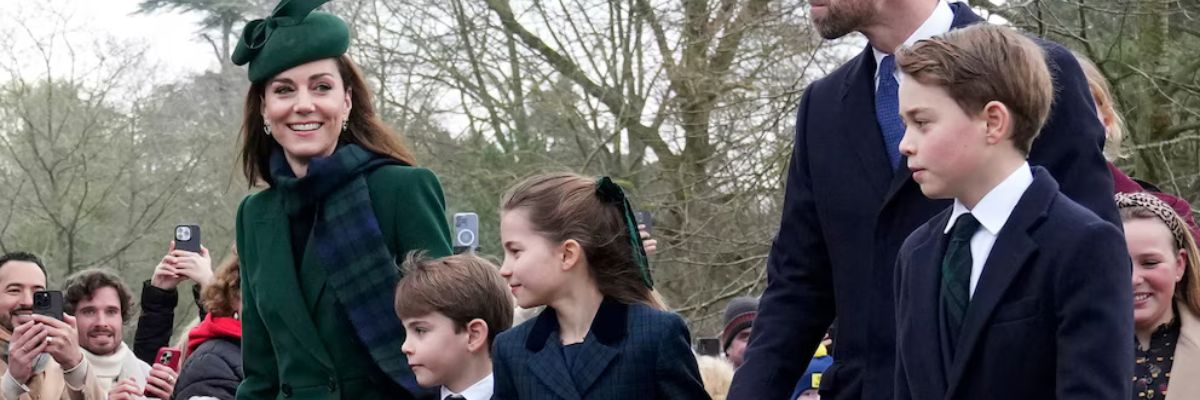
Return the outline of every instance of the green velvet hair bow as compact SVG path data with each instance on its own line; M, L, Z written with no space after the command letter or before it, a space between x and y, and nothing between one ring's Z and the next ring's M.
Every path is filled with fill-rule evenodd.
M638 231L636 219L631 205L622 188L606 176L597 177L596 193L599 198L621 209L623 217L630 239L634 261L641 273L643 281L647 288L653 288L653 282L649 268L648 257L643 246L642 240Z

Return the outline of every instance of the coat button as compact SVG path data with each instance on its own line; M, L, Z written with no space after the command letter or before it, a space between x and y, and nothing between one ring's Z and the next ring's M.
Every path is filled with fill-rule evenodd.
M337 384L335 379L331 377L328 382L328 386L329 392L333 393L337 391Z
M281 385L281 392L284 397L291 397L293 393L292 387L288 384L287 385L286 383Z

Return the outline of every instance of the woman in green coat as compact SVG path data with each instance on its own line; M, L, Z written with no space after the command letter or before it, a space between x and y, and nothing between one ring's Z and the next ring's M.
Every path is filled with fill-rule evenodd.
M423 397L401 350L405 332L392 310L394 285L398 280L397 258L417 249L438 256L451 254L441 186L432 172L414 166L410 153L374 113L369 92L358 69L345 55L350 31L338 16L312 11L327 0L283 0L270 17L248 23L233 55L235 65L249 64L250 89L245 102L241 157L247 181L267 188L242 200L237 219L237 244L241 258L243 349L245 379L237 391L237 399L405 399Z

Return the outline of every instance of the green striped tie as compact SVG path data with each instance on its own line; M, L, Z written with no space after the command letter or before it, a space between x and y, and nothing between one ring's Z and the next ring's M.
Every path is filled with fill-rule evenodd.
M971 238L981 225L970 213L960 215L950 233L950 240L942 264L941 295L950 342L955 343L967 311L970 300L969 286L972 267L972 258L970 244Z

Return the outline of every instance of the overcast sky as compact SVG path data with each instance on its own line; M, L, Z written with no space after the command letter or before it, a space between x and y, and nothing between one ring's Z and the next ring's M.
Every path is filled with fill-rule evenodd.
M161 67L160 73L177 76L218 68L211 48L195 35L199 19L198 15L161 12L149 15L135 14L139 0L0 0L0 24L7 33L15 36L19 46L30 44L30 35L12 21L18 19L25 22L36 35L43 35L53 31L53 26L62 20L53 13L60 12L67 17L68 25L75 30L75 37L90 37L95 38L107 36L147 46L149 61Z

